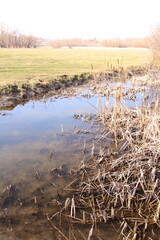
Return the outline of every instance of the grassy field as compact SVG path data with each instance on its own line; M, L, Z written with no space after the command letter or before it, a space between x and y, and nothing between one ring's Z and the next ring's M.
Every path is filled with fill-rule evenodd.
M17 83L19 84L25 82L34 83L41 79L44 80L53 80L56 76L65 74L70 75L76 74L84 72L99 71L105 71L107 63L111 64L116 67L118 63L117 58L120 64L124 68L131 65L139 65L149 63L151 56L151 52L147 49L77 49L55 49L47 48L45 49L0 49L0 86L11 83ZM93 71L91 66L91 65L93 66Z

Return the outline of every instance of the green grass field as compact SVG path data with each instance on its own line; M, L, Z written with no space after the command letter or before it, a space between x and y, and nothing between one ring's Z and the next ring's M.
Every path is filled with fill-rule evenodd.
M107 63L111 64L116 67L118 63L117 60L118 59L121 66L125 68L131 65L144 65L145 63L149 63L151 56L150 50L146 49L90 49L62 49L42 48L40 49L0 49L0 86L11 83L16 83L20 84L24 82L34 83L41 79L42 80L53 80L56 76L65 74L70 75L76 74L84 72L101 71L105 71ZM94 67L92 71L91 65Z

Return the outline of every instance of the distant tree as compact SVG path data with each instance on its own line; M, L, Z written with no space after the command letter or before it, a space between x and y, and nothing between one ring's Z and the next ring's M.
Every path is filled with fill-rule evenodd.
M7 29L9 28L4 25L5 24L0 24L0 48L20 48L24 47L25 48L35 48L39 46L40 44L40 40L37 38L31 35L22 35L17 29L11 30Z
M31 35L25 36L27 35L21 35L20 38L20 43L19 45L23 46L21 47L30 48L34 48L38 47L40 43L39 39Z
M90 39L86 40L78 38L73 38L71 39L63 39L53 40L50 42L50 46L54 48L69 47L69 48L76 47L96 47L100 45L99 41L94 38L95 39Z
M153 61L160 61L160 24L159 24L157 25L153 28L153 29L151 33L150 42L150 48L152 49L153 57Z
M2 22L0 25L0 47L6 47L8 44L8 35L7 30L4 24Z
M147 48L149 47L148 42L148 38L146 37L144 38L131 38L123 39L123 40L118 38L108 39L106 39L100 42L101 46L108 47L115 47L124 48L128 47L139 48Z

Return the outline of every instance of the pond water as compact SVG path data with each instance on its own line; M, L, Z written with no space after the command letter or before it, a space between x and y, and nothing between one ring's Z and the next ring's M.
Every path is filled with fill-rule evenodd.
M107 98L93 94L89 88L84 87L82 94L72 97L64 97L58 98L52 97L37 101L30 101L23 105L19 105L10 111L1 111L0 120L0 190L1 196L6 190L6 186L18 186L18 202L10 201L5 203L2 201L3 208L6 208L7 213L1 212L1 219L4 219L5 225L2 224L0 232L5 237L6 231L8 235L7 239L38 239L39 234L46 231L46 235L44 234L42 239L51 239L52 231L49 226L47 227L41 219L37 220L35 225L34 218L35 210L33 207L33 203L35 196L39 197L36 193L37 189L41 189L41 186L51 181L50 169L58 168L62 165L67 165L67 168L74 169L80 164L84 157L83 148L85 139L90 137L80 133L73 135L71 134L79 129L84 130L88 128L88 124L83 121L83 118L75 119L73 114L91 113L95 113L98 99L103 107ZM58 190L61 195L62 189L68 184L67 179L60 177L52 185L46 188L42 187L45 192L45 198L40 200L42 204L40 210L45 212L50 210L44 210L44 203L46 199L55 198ZM132 107L142 103L142 93L138 92L136 95L136 101L126 100L125 104ZM18 216L19 220L15 217L17 209L20 205L20 199L27 203L21 210ZM129 81L124 85L128 88L132 87ZM114 100L111 96L108 104L113 104ZM36 231L39 224L42 231ZM32 227L27 228L30 223L34 223ZM118 84L113 82L109 84L112 86ZM115 239L112 233L109 239ZM33 216L28 219L29 213ZM12 217L12 221L7 220ZM22 232L25 231L25 237ZM91 147L88 142L89 149Z
M7 170L11 173L10 180L8 174L7 175L8 182L12 180L13 181L14 176L18 177L18 172L20 172L19 178L23 175L23 170L26 175L26 170L31 171L38 170L36 167L41 168L56 167L65 162L69 165L70 159L74 159L79 158L79 156L75 157L77 142L79 145L80 136L68 137L64 135L74 132L75 128L80 129L88 127L81 119L79 120L74 119L74 114L88 113L95 112L94 106L97 100L95 97L89 99L77 98L76 97L71 99L64 98L55 100L48 99L47 102L39 101L33 102L31 101L23 105L18 105L14 110L7 112L5 116L0 116L0 147L1 153L0 160L2 175L6 175ZM51 162L47 156L52 149L54 152L54 160ZM67 161L66 152L71 153L69 158ZM32 163L36 165L33 169ZM65 134L61 134L63 130Z

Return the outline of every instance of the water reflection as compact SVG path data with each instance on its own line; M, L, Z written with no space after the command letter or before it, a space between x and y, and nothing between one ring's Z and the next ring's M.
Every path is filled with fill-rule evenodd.
M74 97L54 98L54 97L39 101L31 101L23 105L19 105L11 111L5 111L6 115L4 116L0 115L0 147L1 153L0 158L1 170L2 168L10 181L16 176L19 177L29 168L32 172L34 162L36 162L36 167L41 170L49 167L48 164L56 167L64 162L72 165L73 159L77 164L82 160L81 151L75 151L75 149L81 148L79 144L83 142L83 136L79 135L79 134L68 137L62 136L61 131L63 130L67 134L75 131L75 129L83 129L87 128L87 124L81 119L73 119L74 114L89 113L93 113L97 112L97 101L99 102L99 106L104 107L106 103L106 98L99 95L93 95L92 91L88 88L84 88L82 94ZM143 92L136 92L134 100L125 99L125 104L131 107L135 107L143 103ZM53 149L54 151L54 160L52 163L48 163L49 156L42 154L42 148L49 152ZM131 86L131 82L121 83L125 89L129 89ZM114 98L112 93L108 101L109 106L114 104ZM110 82L110 88L114 85L117 87L120 83ZM155 98L155 91L153 96L151 93L148 102ZM8 172L12 168L12 173L9 178ZM100 84L103 86L104 82ZM0 177L1 180L3 174Z
M19 198L24 200L27 204L21 211L19 226L21 230L25 229L23 219L26 213L35 214L35 209L33 209L33 203L34 201L39 201L41 205L40 210L45 212L52 211L45 206L45 211L44 209L45 201L48 202L57 195L57 188L59 192L67 185L67 178L63 177L54 180L50 173L50 169L58 168L63 164L67 164L69 169L74 169L84 158L83 148L84 138L90 137L79 133L74 135L69 136L68 134L75 131L75 129L88 129L88 124L83 121L83 118L77 119L73 118L74 114L89 113L96 113L97 100L100 102L101 107L104 107L106 103L106 98L92 93L89 89L85 89L82 94L75 97L65 98L50 98L44 101L31 101L23 105L19 105L11 111L2 111L7 114L4 116L0 115L0 173L0 192L3 192L5 188L11 184L17 186L19 190L18 194ZM135 107L143 102L143 92L137 92L135 100L125 100L125 104L131 107ZM39 220L31 230L31 228L27 239L32 239L32 229L35 234L35 230L40 220ZM12 216L14 208L13 208L12 204L5 203ZM45 192L45 197L40 196L36 192L38 188ZM108 105L113 105L114 101L113 94L108 101ZM131 81L123 85L127 88L131 88ZM153 96L151 91L148 101L155 99L155 95ZM19 239L25 239L23 234L21 234ZM109 239L116 239L113 236L113 232ZM37 194L37 199L35 200L35 195ZM49 234L47 231L45 238ZM15 202L14 206L19 203ZM39 180L36 176L40 176ZM44 221L41 220L44 226ZM115 84L112 82L111 86Z

